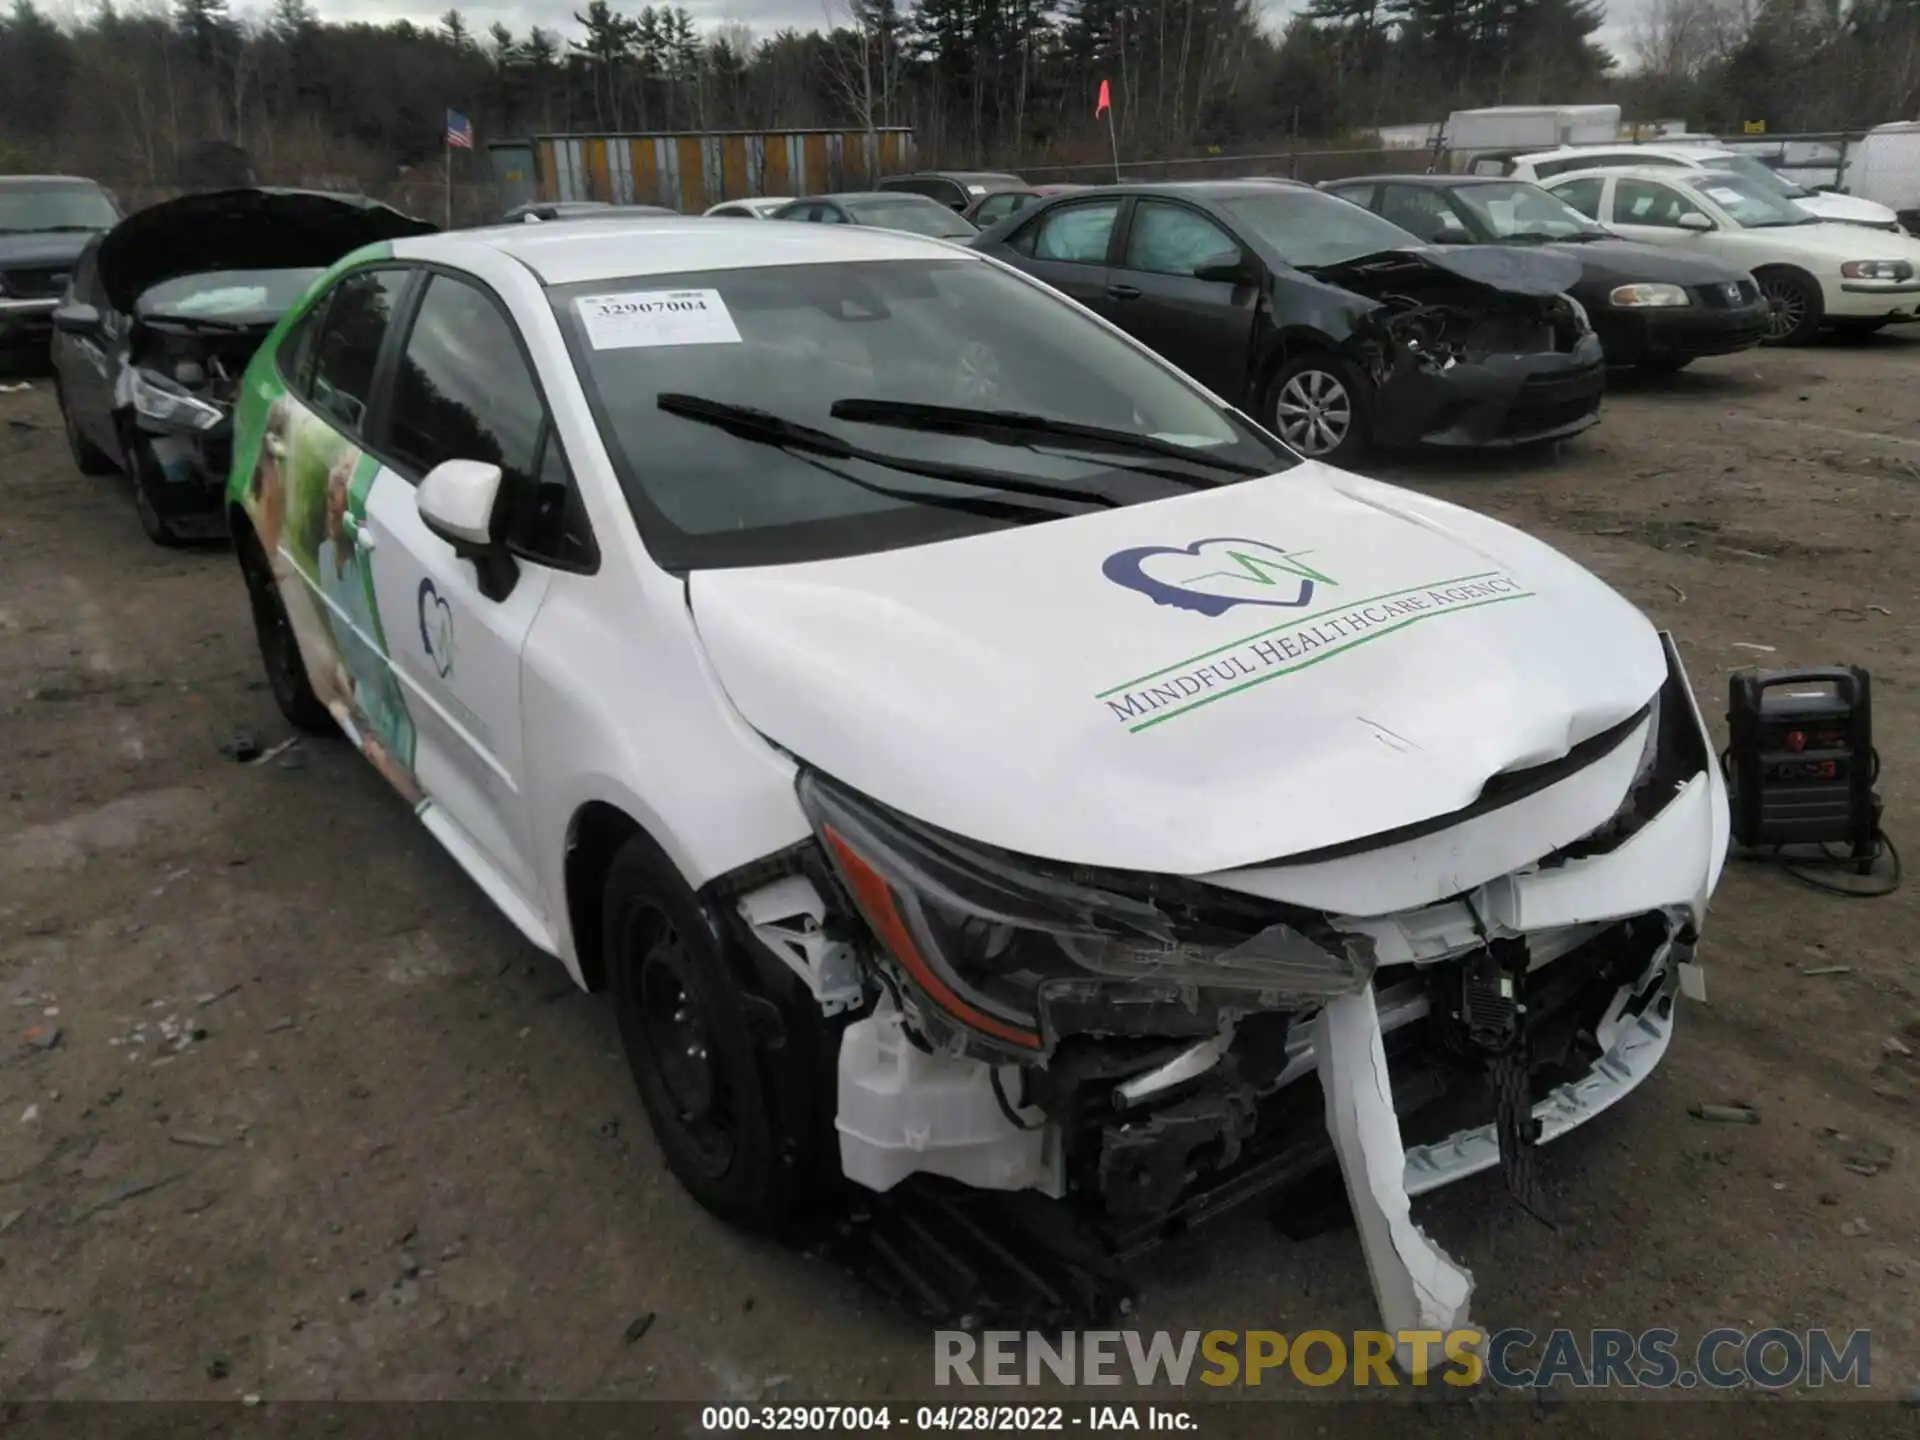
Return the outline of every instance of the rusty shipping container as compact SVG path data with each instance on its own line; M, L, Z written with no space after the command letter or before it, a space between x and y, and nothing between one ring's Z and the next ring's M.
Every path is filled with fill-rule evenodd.
M535 136L532 143L537 198L544 200L597 200L620 204L659 204L692 215L724 200L766 195L798 196L864 188L881 176L914 168L913 132L907 127L892 127L869 132L860 129L654 133Z

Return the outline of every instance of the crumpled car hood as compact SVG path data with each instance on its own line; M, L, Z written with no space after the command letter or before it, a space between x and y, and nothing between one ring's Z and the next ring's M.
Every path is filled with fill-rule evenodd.
M1667 673L1656 631L1627 601L1557 552L1496 521L1310 462L1280 475L1159 502L855 558L692 573L688 583L693 618L726 692L747 720L772 741L842 782L926 823L1019 853L1094 866L1194 875L1295 855L1447 815L1472 803L1492 775L1547 763L1638 712Z
M440 228L363 196L267 187L252 187L192 194L151 206L123 220L102 239L98 254L99 278L114 309L130 314L139 296L154 286L180 276L227 269L287 269L328 266L359 246L379 241L431 233Z
M1306 272L1329 283L1370 293L1369 285L1424 272L1439 271L1493 291L1537 297L1550 297L1567 291L1580 280L1581 266L1565 255L1498 245L1409 246L1332 264L1307 268Z

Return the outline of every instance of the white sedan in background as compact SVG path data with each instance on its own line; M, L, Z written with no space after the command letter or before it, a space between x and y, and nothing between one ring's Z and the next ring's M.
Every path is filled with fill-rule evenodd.
M1742 175L1642 166L1550 176L1542 185L1576 209L1606 224L1626 239L1691 249L1753 274L1772 309L1767 344L1804 344L1825 326L1848 333L1870 333L1888 324L1920 320L1920 239L1854 225L1827 222Z
M792 197L778 196L765 196L738 199L719 203L702 212L708 217L759 219L768 219L774 211L791 202Z

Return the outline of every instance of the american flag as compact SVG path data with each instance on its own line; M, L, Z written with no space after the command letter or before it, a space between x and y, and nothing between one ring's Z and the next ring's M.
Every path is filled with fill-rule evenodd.
M468 118L460 112L447 110L445 141L446 146L473 150L473 132Z

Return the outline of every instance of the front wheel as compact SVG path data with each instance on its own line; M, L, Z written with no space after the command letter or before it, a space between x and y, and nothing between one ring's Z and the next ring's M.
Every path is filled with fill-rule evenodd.
M638 837L628 842L611 864L603 895L603 952L623 1047L652 1128L673 1173L698 1202L723 1219L761 1229L776 1228L794 1207L796 1174L810 1161L804 1136L785 1134L778 1117L783 1113L748 1016L756 1000L736 974L696 897L664 858Z
M1810 344L1824 320L1824 300L1818 285L1810 278L1796 271L1770 270L1756 274L1763 298L1769 306L1767 330L1762 342L1769 346Z
M1339 466L1350 466L1359 460L1368 446L1368 405L1364 385L1345 362L1322 352L1308 352L1287 360L1269 385L1266 400L1267 420L1279 437L1298 454Z

